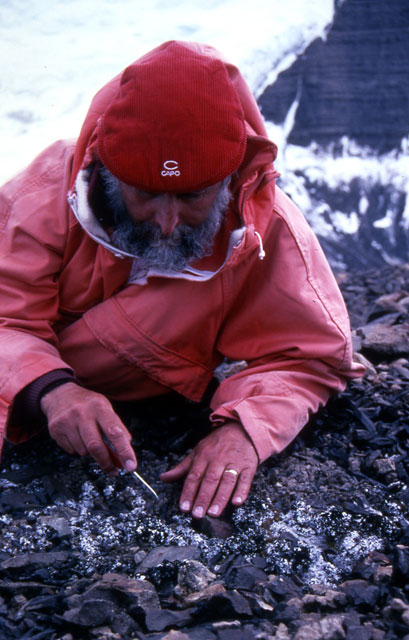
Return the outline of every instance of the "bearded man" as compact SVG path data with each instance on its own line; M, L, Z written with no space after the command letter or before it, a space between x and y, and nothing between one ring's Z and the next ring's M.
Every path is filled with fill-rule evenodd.
M258 107L239 71L209 46L173 41L163 44L136 61L95 96L76 143L60 141L48 148L24 171L4 186L1 192L0 281L1 311L0 434L19 444L47 425L51 435L69 454L91 455L107 474L117 471L106 442L115 449L120 465L131 472L138 465L129 432L112 407L111 401L138 401L174 391L194 401L201 401L217 367L224 361L245 361L248 365L221 383L211 400L213 430L178 465L160 476L165 482L184 478L179 508L199 519L207 513L217 518L230 500L238 506L246 499L259 463L283 450L330 395L343 390L348 379L362 375L362 367L353 363L348 317L337 284L316 239L300 212L275 185L275 146L267 136Z

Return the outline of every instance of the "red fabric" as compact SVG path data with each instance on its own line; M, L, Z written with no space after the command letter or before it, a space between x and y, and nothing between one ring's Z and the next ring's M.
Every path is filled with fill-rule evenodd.
M98 122L98 151L102 161L121 181L149 192L184 192L197 191L223 180L237 170L243 158L246 144L246 133L243 111L236 92L222 61L195 50L186 43L169 42L129 66L122 74L119 91Z
M68 189L74 201L79 199L80 176L89 176L89 169L97 160L97 123L119 90L119 77L110 82L94 98L75 147L60 141L43 152L26 170L0 189L0 445L15 397L29 383L52 370L70 367L85 386L105 394L112 400L131 400L173 389L193 400L200 399L221 359L246 360L249 366L222 383L212 399L213 420L239 419L255 445L260 461L283 449L330 394L343 390L348 379L363 375L363 368L353 362L348 316L338 287L316 239L300 212L280 190L273 187L275 146L267 137L256 103L237 68L224 64L245 114L247 138L246 153L233 182L232 210L217 238L212 256L194 267L220 268L209 280L199 281L158 276L149 278L145 285L128 282L132 262L103 246L74 215L66 201ZM226 260L224 239L230 224L247 228L241 240L236 242ZM192 50L216 60L219 54L212 49L191 44ZM266 258L259 260L259 236L263 242ZM30 425L23 424L19 436L24 429L30 432Z

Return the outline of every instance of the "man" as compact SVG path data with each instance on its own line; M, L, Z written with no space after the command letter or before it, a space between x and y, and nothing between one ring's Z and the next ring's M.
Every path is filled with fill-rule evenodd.
M128 433L109 401L133 401L175 391L194 401L200 401L217 367L224 359L246 361L247 366L222 382L211 401L213 430L181 463L161 476L165 482L185 478L179 508L200 519L205 513L218 517L230 499L235 506L245 501L258 464L287 445L307 422L309 415L345 386L347 379L361 375L361 368L353 363L348 318L339 290L315 237L297 209L275 185L275 146L267 137L259 110L239 71L208 46L173 41L165 43L134 63L95 96L76 144L59 141L43 152L28 168L2 188L1 196L0 282L1 310L0 416L3 434L15 443L25 440L47 422L51 436L69 453L92 456L106 473L116 472L105 442L110 441L125 469L135 470L137 462Z

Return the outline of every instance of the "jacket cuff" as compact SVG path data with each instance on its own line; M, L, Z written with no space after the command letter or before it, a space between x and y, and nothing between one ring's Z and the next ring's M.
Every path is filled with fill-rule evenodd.
M40 401L45 394L58 386L70 382L80 383L70 369L59 369L48 372L36 379L20 391L16 397L13 406L13 422L22 422L31 421L44 423L44 415L41 409Z

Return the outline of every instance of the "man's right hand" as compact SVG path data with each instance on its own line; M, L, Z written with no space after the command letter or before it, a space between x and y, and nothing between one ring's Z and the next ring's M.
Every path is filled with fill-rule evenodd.
M130 443L131 435L113 409L111 404L103 395L86 389L74 383L68 382L51 390L41 398L41 408L48 420L48 426L51 437L68 453L83 456L90 454L105 473L112 474L117 473L117 468L111 458L106 445L103 440L102 434L112 443L116 454L124 468L129 471L135 470L137 466L137 461Z

